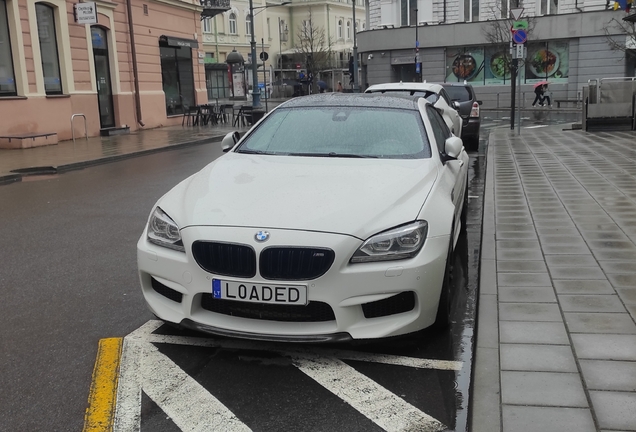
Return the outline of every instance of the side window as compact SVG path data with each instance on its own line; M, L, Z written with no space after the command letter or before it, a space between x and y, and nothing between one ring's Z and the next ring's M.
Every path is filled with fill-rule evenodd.
M446 139L450 137L451 133L443 119L437 110L430 105L426 107L428 116L432 126L434 135L438 150L441 153L445 153L445 145Z
M447 93L443 88L440 92L440 94L444 99L448 105L452 107L451 99Z

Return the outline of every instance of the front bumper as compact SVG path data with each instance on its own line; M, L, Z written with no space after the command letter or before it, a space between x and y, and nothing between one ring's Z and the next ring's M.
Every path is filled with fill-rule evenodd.
M138 243L138 267L143 295L151 311L161 319L197 330L224 336L277 341L323 342L390 337L422 330L434 323L441 290L449 236L428 238L420 253L412 259L396 261L350 264L349 259L362 243L359 239L343 235L323 233L280 230L269 230L272 238L264 244L254 241L254 235L257 230L252 228L203 227L190 227L182 230L186 254L148 243L144 232ZM215 275L202 269L193 259L191 246L194 241L202 239L251 245L258 257L262 249L278 245L324 247L335 251L335 260L327 272L316 279L305 281L273 281L263 279L258 272L253 278L239 278ZM212 278L254 283L306 285L308 301L324 303L333 310L334 319L311 322L296 322L246 318L204 309L204 298L212 292ZM372 305L410 292L414 293L413 309L370 318L366 317L362 305Z

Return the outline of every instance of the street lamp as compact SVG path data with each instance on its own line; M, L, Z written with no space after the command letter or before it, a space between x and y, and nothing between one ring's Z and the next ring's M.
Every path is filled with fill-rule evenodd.
M353 93L359 93L358 72L358 58L356 36L357 31L356 20L356 14L355 16L356 8L356 4L355 0L352 0L353 6L353 75L354 73L353 80Z
M249 8L251 20L250 21L250 30L251 36L250 45L251 49L252 85L252 100L253 98L252 106L256 108L261 106L260 99L260 91L258 87L258 69L256 53L256 46L254 26L254 9L265 9L271 7L287 5L291 3L291 1L287 1L274 5L268 5L257 7L253 7L253 0L249 0Z

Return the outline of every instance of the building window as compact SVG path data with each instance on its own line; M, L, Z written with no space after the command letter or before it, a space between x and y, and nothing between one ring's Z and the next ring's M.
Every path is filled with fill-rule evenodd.
M229 16L229 34L236 35L237 33L237 28L236 15L235 13L231 13Z
M362 29L364 32L365 28L365 22L362 22Z
M202 32L205 33L210 33L212 32L211 27L211 19L209 18L207 18L202 20Z
M338 31L338 38L341 39L342 39L343 35L343 31L342 27L343 23L342 20L339 20L338 23L338 27L337 25Z
M246 35L251 35L251 27L252 17L249 13L246 17L246 22L245 20L246 26Z
M417 11L416 13L417 5L417 0L400 0L401 24L403 26L416 25L417 21Z
M46 95L51 95L62 94L62 89L59 59L56 35L56 28L53 8L43 3L36 3L36 14L39 40L43 72L45 91Z
M556 14L558 13L558 0L541 0L541 15Z
M9 34L7 10L5 0L0 0L0 96L15 96L17 95L10 41Z
M267 34L268 40L270 40L272 39L271 35L270 18L267 18L266 20Z
M347 20L346 29L347 40L350 40L351 38L351 22Z
M195 105L195 94L194 79L192 59L192 50L188 47L160 46L160 52L163 90L165 95L166 109L167 116L182 114L187 108Z
M479 0L464 0L464 22L470 22L479 21Z

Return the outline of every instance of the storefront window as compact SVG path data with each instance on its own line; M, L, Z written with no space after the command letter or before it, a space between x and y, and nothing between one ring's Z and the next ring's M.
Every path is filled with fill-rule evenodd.
M62 94L62 89L58 50L56 36L56 28L53 8L43 3L36 3L36 12L38 32L45 89L45 93L48 95Z
M511 77L510 67L512 60L509 51L509 46L497 46L458 48L448 48L446 59L446 82L461 82L466 81L474 85L498 85L509 84ZM527 59L521 66L519 71L522 83L535 83L541 81L548 80L553 83L567 83L569 74L569 41L553 41L552 42L530 43L527 47Z
M185 108L195 105L194 79L193 72L192 55L190 47L166 47L160 46L163 91L165 95L166 107L167 116L182 114Z
M5 0L0 0L0 96L13 96L17 95L13 65L12 53L11 48L9 34L7 11Z

